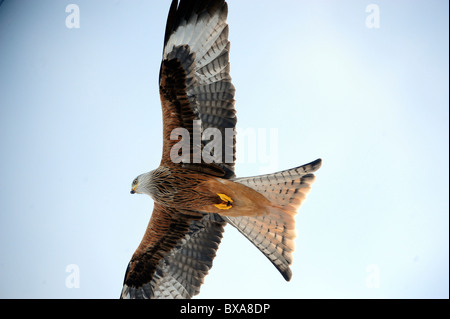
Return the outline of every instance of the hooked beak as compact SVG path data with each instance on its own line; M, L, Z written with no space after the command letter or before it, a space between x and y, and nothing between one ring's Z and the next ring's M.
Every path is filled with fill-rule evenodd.
M131 194L135 194L136 192L137 185L136 187L135 185L135 188L134 186L130 192Z

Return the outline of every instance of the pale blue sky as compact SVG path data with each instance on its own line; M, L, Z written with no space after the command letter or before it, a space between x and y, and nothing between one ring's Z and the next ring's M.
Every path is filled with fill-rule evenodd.
M259 131L256 161L249 161L248 146L238 150L237 176L253 175L295 167L321 157L324 162L309 197L297 215L297 237L292 281L287 284L271 263L232 227L228 226L213 267L202 288L199 298L449 298L449 147L448 0L378 1L348 0L344 1L228 0L231 48L231 74L235 85L239 128ZM118 298L127 264L142 237L153 207L152 198L128 194L133 177L159 166L161 143L161 112L157 82L166 17L171 1L118 0L76 1L48 0L30 1L5 0L0 8L0 298ZM80 29L66 29L66 6L72 2L80 7ZM373 3L380 7L380 29L368 29L365 23L367 5ZM67 265L78 265L80 288L67 288ZM273 141L262 133L271 131L277 132ZM269 156L266 151L271 148L277 151Z

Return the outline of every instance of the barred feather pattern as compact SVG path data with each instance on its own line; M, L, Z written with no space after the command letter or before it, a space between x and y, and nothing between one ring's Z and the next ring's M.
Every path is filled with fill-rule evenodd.
M254 217L241 216L239 217L225 217L225 220L235 227L259 249L275 266L287 281L291 280L292 274L289 266L292 264L292 254L295 248L294 241L296 236L295 227L295 216L297 210L305 199L316 177L312 173L319 169L322 161L320 159L311 163L295 168L271 174L252 177L238 178L234 180L255 190L262 194L280 208L274 208L270 214Z
M191 298L199 293L205 277L208 273L212 265L217 250L222 238L222 234L226 223L220 216L212 214L207 214L200 220L191 222L189 231L182 239L178 241L177 245L159 261L155 272L150 282L138 287L129 286L125 284L122 291L121 298L142 299L184 299Z
M221 132L222 140L203 141L203 145L208 143L211 150L222 152L219 162L228 170L234 173L235 147L235 134L234 130L237 122L234 102L235 89L230 74L229 56L230 44L228 37L229 29L226 21L228 11L227 4L223 1L215 1L211 4L207 1L197 1L195 5L184 8L182 1L178 10L185 10L184 15L178 22L168 39L164 47L163 60L178 59L186 72L186 91L192 110L201 124L202 132L209 128L216 128ZM227 134L226 129L233 129L232 133Z

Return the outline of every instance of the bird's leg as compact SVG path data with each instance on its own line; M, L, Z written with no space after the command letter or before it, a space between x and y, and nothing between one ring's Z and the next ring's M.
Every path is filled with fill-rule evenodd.
M227 210L231 208L232 208L232 206L233 200L228 196L224 194L218 194L220 193L216 194L219 196L222 201L222 203L213 205L218 208L223 210Z

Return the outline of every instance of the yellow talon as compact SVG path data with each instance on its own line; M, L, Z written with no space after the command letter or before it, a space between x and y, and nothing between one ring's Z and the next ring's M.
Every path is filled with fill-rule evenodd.
M214 204L214 206L215 206L219 209L223 210L227 210L233 207L231 205L227 205L227 204L222 203L220 204Z
M224 194L216 194L223 200L221 201L233 203L233 200L228 196Z
M233 200L228 196L224 194L217 194L221 199L223 202L219 204L217 204L213 205L220 209L225 210L231 209L232 207Z

